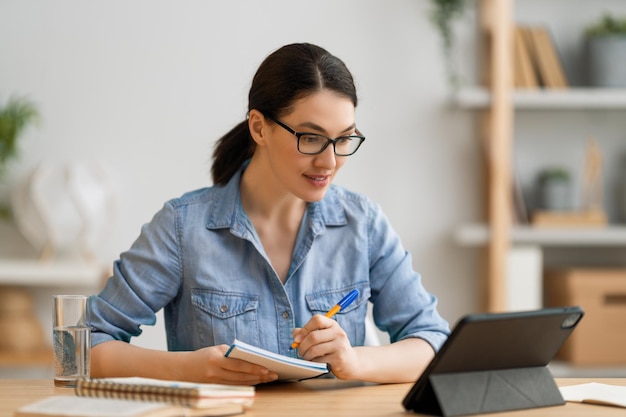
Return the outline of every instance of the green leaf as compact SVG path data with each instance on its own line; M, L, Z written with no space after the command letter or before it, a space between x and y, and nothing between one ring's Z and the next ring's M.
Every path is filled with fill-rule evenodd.
M452 86L456 88L459 82L459 78L453 63L452 54L455 40L452 26L455 20L463 16L466 5L466 0L431 0L431 8L429 16L432 23L439 32L442 39L443 52L449 81Z
M599 36L616 35L626 35L626 18L619 18L615 17L608 13L605 13L599 20L586 28L586 35L589 37Z
M35 105L29 100L25 98L11 97L4 107L0 108L0 177L2 177L3 172L9 159L16 157L18 150L17 141L27 126L35 122L39 119L39 114Z

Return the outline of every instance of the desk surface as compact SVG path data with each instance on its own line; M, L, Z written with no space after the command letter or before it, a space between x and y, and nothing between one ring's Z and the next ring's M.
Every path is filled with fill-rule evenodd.
M328 380L312 380L303 382L258 386L255 404L245 413L245 417L274 417L313 416L354 417L417 416L405 411L400 403L412 384L399 384L377 385ZM73 391L69 389L55 388L51 380L8 380L0 380L0 417L12 417L15 410L21 406L51 395L73 395ZM536 409L490 414L489 417L528 417L539 416L543 417L624 416L626 412L624 408L572 403L566 405ZM563 386L593 381L626 386L626 378L614 379L557 379L557 383Z

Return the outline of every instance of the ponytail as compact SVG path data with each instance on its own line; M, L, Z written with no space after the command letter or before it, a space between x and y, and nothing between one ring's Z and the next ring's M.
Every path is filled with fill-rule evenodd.
M213 162L211 172L214 184L219 185L226 185L231 178L241 167L247 159L251 158L254 152L256 144L251 138L248 125L248 121L244 120L223 136L217 142L213 154Z

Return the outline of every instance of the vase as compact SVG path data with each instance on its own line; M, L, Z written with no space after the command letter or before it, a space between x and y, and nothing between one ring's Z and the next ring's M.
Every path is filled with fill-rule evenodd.
M572 191L570 181L562 180L548 180L543 183L541 189L542 208L545 210L554 211L567 211L572 209L571 198Z
M12 206L17 228L44 260L58 255L67 257L84 256L92 259L97 245L110 230L115 212L115 190L109 173L103 166L95 161L74 161L64 164L42 163L25 176L24 180L14 188L12 195Z
M594 87L626 87L626 35L602 35L588 38L588 58L590 85Z

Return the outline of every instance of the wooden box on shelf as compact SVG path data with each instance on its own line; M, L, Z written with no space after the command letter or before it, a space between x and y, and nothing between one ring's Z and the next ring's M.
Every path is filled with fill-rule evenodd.
M606 214L600 210L588 210L590 211L570 212L540 211L534 213L532 219L532 225L538 227L603 227L607 226L608 222Z
M579 325L566 342L557 356L560 359L579 365L609 365L626 364L626 269L579 268L547 271L544 281L545 305L550 306L579 305L584 309L585 315Z

